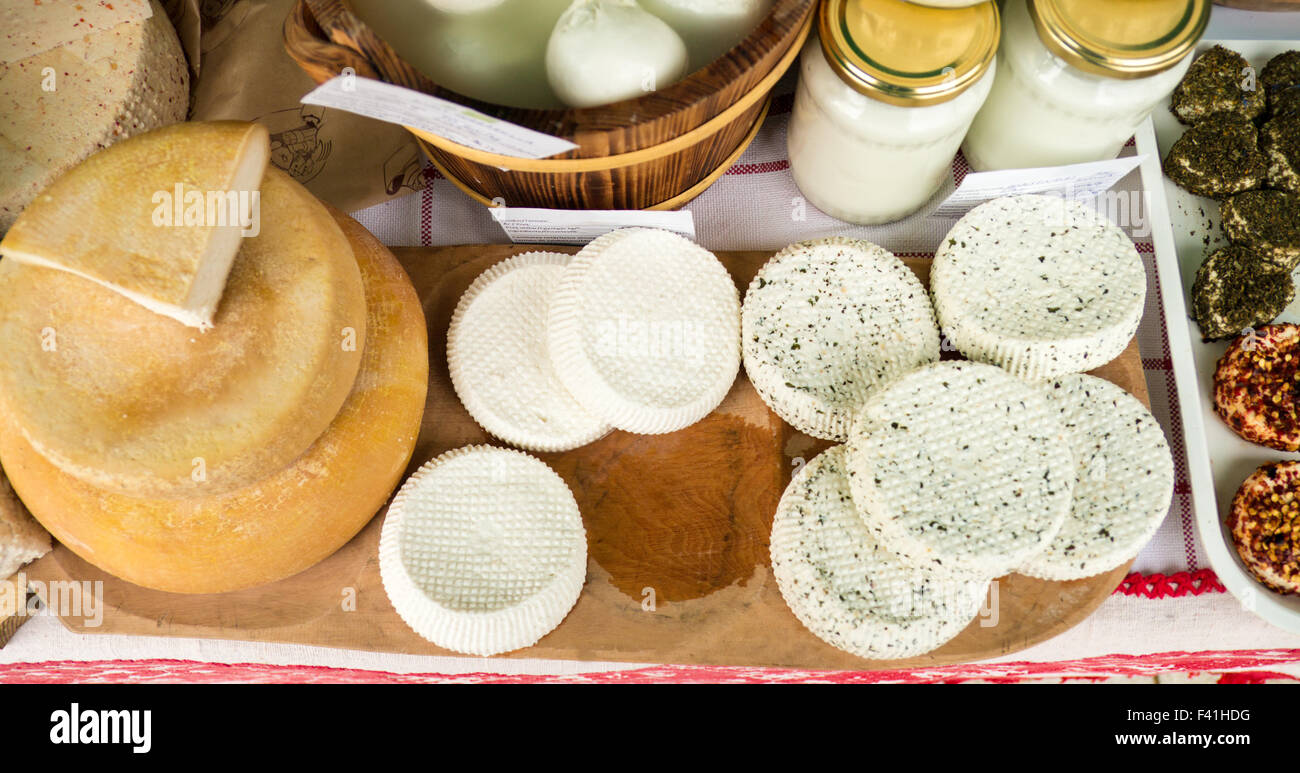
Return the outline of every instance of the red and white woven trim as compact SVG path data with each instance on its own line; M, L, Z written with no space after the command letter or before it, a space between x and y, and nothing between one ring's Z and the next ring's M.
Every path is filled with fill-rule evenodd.
M1212 570L1202 569L1189 572L1179 572L1169 575L1155 573L1146 575L1136 572L1129 574L1113 592L1113 595L1144 596L1149 599L1177 598L1189 595L1201 595L1205 593L1225 593L1226 589Z
M1198 652L1170 652L1141 655L1113 655L1053 663L1021 662L964 665L885 671L820 671L708 666L664 666L574 675L536 675L405 673L312 666L283 666L251 663L225 664L175 660L111 661L59 661L0 665L0 683L359 683L392 684L444 683L579 683L602 684L633 683L790 683L794 682L861 683L920 683L1013 682L1050 679L1097 681L1119 677L1185 676L1208 673L1217 674L1220 682L1258 682L1266 679L1300 681L1300 677L1271 669L1300 664L1300 649Z

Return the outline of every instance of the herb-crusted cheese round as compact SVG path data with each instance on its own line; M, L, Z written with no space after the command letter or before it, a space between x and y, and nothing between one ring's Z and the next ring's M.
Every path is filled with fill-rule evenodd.
M1065 375L1046 385L1045 394L1058 413L1075 461L1076 473L1070 514L1046 550L1018 569L1019 573L1050 580L1075 580L1114 569L1137 555L1158 529L1168 511L1173 491L1174 473L1171 453L1159 424L1137 399L1109 381L1084 374Z
M548 348L559 379L586 409L620 430L645 434L671 433L697 422L718 406L734 383L740 364L740 305L735 283L715 255L681 236L659 229L632 228L614 231L593 241L573 258L553 296L548 321Z
M576 501L564 481L542 462L522 452L486 446L472 446L445 453L424 465L406 481L391 505L383 527L379 549L381 575L386 592L399 615L417 633L437 645L460 653L487 656L531 646L557 626L576 602L586 577L586 534Z
M558 253L536 252L515 256L490 267L474 281L459 301L448 330L447 351L449 371L455 391L473 418L488 432L515 446L537 451L562 451L580 447L606 434L612 428L583 408L561 383L547 351L546 328L549 303L571 257Z
M869 399L855 421L848 447L852 493L865 523L883 545L912 562L993 577L1012 571L1046 548L1059 531L1070 508L1075 466L1057 415L1039 390L997 367L971 362L944 362L931 365L903 377Z
M805 627L831 645L866 659L893 659L911 657L931 651L952 639L976 617L990 581L907 563L881 545L859 518L850 491L843 445L826 450L796 474L783 495L775 515L770 545L773 571L786 604Z
M1136 332L1145 303L1146 278L1142 260L1124 231L1082 204L1049 196L1025 195L998 199L974 208L953 227L936 254L931 273L931 291L940 326L954 346L972 360L1000 365L1020 377L1036 380L1095 369L1120 355Z
M797 429L817 437L841 441L847 440L853 416L872 390L906 372L939 359L939 334L927 293L913 272L891 253L871 243L842 237L794 244L778 253L760 270L748 288L742 308L742 340L745 369L757 392L776 413Z

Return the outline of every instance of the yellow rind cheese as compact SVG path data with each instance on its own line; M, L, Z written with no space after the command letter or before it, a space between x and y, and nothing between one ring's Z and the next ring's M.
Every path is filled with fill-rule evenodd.
M260 212L256 195L270 156L268 131L258 124L235 121L172 124L125 140L95 154L63 174L33 200L0 242L0 252L6 259L68 271L116 291L154 311L193 327L210 327L243 235L256 233Z
M354 220L334 213L353 245L366 289L368 322L361 368L350 395L326 432L295 462L248 487L217 496L164 500L127 496L97 489L59 470L34 450L14 428L12 417L0 414L0 457L14 487L33 515L61 542L85 560L118 577L146 588L179 593L216 593L246 588L289 577L323 560L349 541L383 507L409 462L420 429L428 382L428 345L424 314L412 283L391 253Z
M364 289L351 246L329 212L306 189L275 168L263 180L261 235L245 240L233 266L213 330L199 331L154 313L112 291L67 272L0 260L0 397L25 439L54 465L88 484L129 495L174 498L209 496L244 487L291 463L323 434L349 394L358 371L367 323Z

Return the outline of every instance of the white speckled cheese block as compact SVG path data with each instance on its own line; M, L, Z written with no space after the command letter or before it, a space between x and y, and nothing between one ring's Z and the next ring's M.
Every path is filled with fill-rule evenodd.
M852 491L866 525L887 548L920 565L938 565L947 569L997 577L1016 569L1047 547L1061 527L1070 508L1075 466L1056 413L1039 389L994 366L970 362L944 362L924 367L898 380L869 399L856 419L848 446Z
M1045 392L1052 407L1057 410L1075 460L1076 470L1071 513L1046 550L1018 569L1019 573L1050 580L1075 580L1109 571L1135 557L1157 531L1170 507L1174 482L1173 461L1164 434L1156 420L1137 399L1109 381L1086 375L1067 375L1046 384Z
M970 359L999 365L1021 377L1036 380L1095 369L1121 354L1137 330L1145 301L1146 279L1140 256L1124 231L1083 204L1051 196L1025 195L998 199L974 208L956 224L941 244L931 268L931 291L940 326L952 344Z
M989 580L947 573L939 569L908 564L886 549L873 537L858 514L849 490L844 446L836 446L825 451L796 474L782 497L775 516L770 544L773 571L786 603L803 625L830 645L867 659L896 659L919 655L937 648L957 635L977 614L988 590Z
M854 414L873 389L915 368L939 360L939 333L928 295L915 274L893 254L868 242L841 237L794 244L774 256L752 280L742 305L742 346L746 371L757 392L772 410L794 427L812 436L840 441L847 440Z
M379 556L383 586L398 614L418 634L437 645L460 653L487 656L531 646L561 623L578 598L586 575L586 534L575 499L563 480L542 462L522 452L487 446L472 446L445 453L422 466L402 487L389 509L380 537Z
M561 382L587 409L618 429L645 434L669 433L694 424L716 408L732 386L740 366L740 309L737 288L727 271L711 252L676 234L655 229L635 228L613 231L592 242L572 259L553 297L549 319L549 351Z
M487 269L471 284L458 303L448 331L447 356L452 386L469 413L486 431L510 444L534 451L555 452L581 447L606 434L612 428L582 407L560 382L547 351L546 328L550 300L570 258L565 254L536 252L514 256Z
M9 229L23 209L58 176L97 151L127 137L186 119L190 73L178 37L161 5L152 0L141 10L133 3L106 12L106 2L87 3L84 11L74 2L46 3L16 0L0 11L4 25L6 59L0 66L0 153L0 234ZM113 17L129 19L111 25ZM95 26L99 21L110 22L110 26ZM32 53L17 60L25 49Z

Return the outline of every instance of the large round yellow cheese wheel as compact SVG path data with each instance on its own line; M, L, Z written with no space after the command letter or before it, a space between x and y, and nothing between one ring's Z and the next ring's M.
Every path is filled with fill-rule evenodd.
M87 483L124 494L174 498L203 497L244 487L295 460L323 433L344 402L356 378L366 327L366 305L361 278L349 242L322 203L284 173L270 168L261 183L260 235L244 239L233 265L211 330L200 331L155 313L109 289L67 272L3 260L0 266L0 398L29 443L62 470Z
M11 417L0 415L0 458L16 491L35 517L62 543L87 561L123 579L148 588L179 593L215 593L256 586L296 574L332 554L361 530L384 504L408 465L421 425L428 381L428 341L422 308L412 283L390 252L354 220L338 214L338 220L354 247L366 291L368 322L360 370L350 395L326 432L299 459L250 486L221 495L173 500L131 497L98 489L58 469L34 450L15 428Z

